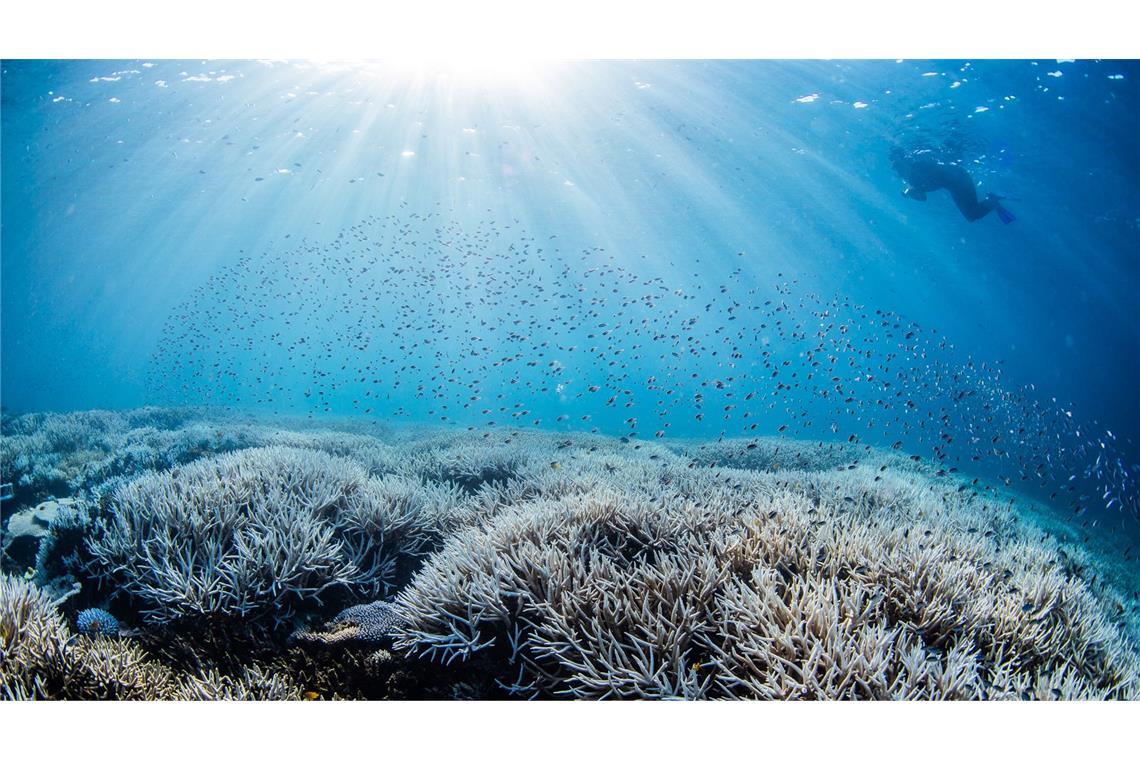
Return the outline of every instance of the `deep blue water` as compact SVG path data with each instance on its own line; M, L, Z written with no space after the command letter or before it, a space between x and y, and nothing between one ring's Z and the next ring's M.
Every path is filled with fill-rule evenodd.
M360 65L159 61L4 62L2 84L2 394L8 412L203 403L312 414L363 414L465 425L498 424L704 437L782 434L891 444L928 457L944 433L960 468L992 475L993 462L969 460L966 439L1000 437L1004 451L1035 432L1033 460L1065 477L1057 461L1082 442L1108 440L1126 473L1140 458L1140 326L1136 320L1140 243L1140 67L1134 62L603 62L551 65L514 73ZM1007 196L1018 221L964 220L943 191L921 204L903 197L887 153L898 144L938 146L987 190ZM846 373L827 399L804 383L809 349L821 340ZM888 390L842 399L890 363L910 373ZM977 389L1018 394L1013 417L975 405ZM818 333L832 320L859 328L860 343ZM897 433L901 403L930 426ZM363 395L375 378L385 395Z

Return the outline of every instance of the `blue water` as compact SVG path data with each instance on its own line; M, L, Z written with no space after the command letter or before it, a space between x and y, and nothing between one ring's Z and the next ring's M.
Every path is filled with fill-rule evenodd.
M999 476L1009 461L971 460L963 439L1000 437L1003 451L1037 431L1031 458L1061 483L1071 468L1103 502L1092 459L1104 441L1121 477L1140 460L1140 325L1135 318L1140 272L1139 65L1119 61L625 62L553 64L528 72L464 72L447 67L142 60L3 63L2 89L2 394L8 413L204 403L278 412L505 425L705 438L779 434L890 445L928 457L943 432L960 471ZM928 374L901 387L930 426L898 433L899 408L876 405L874 392L857 408L803 386L805 350L831 317L865 326L864 356L846 343L842 397L906 343L928 348L905 358ZM1007 195L1016 223L964 220L943 191L920 203L904 198L887 154L897 144L941 146L987 191ZM1006 416L957 393L980 388L1019 395ZM799 366L798 386L778 387ZM375 378L384 395L364 395Z

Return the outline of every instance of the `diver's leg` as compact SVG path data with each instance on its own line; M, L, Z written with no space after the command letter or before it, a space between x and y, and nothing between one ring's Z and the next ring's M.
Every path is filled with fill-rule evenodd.
M997 206L997 201L989 197L982 201L978 201L976 190L968 174L963 170L958 170L947 185L947 188L960 212L970 222L976 221L988 215Z

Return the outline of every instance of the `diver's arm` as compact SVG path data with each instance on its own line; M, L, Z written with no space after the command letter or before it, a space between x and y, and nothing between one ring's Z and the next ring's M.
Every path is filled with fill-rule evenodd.
M926 192L917 190L911 187L908 187L902 191L902 196L918 201L926 201L927 199Z

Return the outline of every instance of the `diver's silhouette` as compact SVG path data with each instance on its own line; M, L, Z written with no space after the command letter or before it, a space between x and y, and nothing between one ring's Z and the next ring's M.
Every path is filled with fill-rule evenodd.
M940 161L930 150L907 151L895 146L890 153L890 159L895 172L908 183L909 187L903 191L903 196L925 202L928 192L944 189L948 191L959 210L968 221L973 222L995 211L1005 225L1015 221L1015 216L999 203L1002 197L991 193L979 202L973 181L968 172L959 165Z

